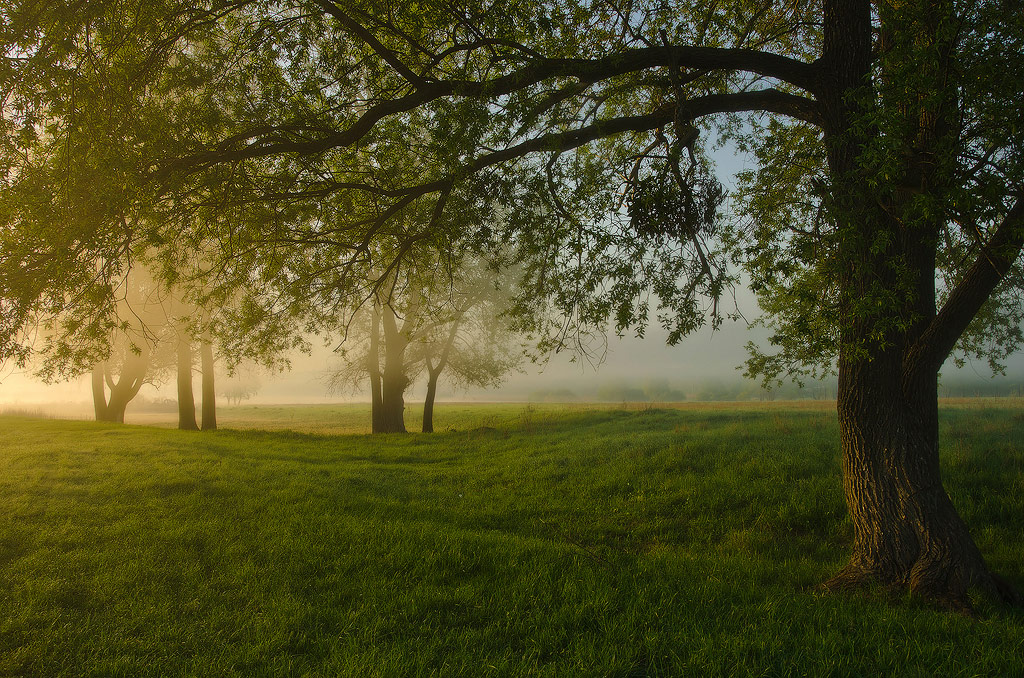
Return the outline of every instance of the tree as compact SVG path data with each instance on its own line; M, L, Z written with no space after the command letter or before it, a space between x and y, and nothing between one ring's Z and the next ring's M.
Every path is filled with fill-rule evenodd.
M158 275L160 286L175 290L185 304L207 302L220 313L207 314L204 328L191 321L189 331L223 339L225 359L232 363L240 359L231 349L280 365L282 341L270 343L239 336L235 308L220 308L232 294L219 287L207 292L196 281L203 273L199 248L173 231L185 221L196 217L187 204L169 205L156 199L151 191L168 189L152 182L153 148L173 144L177 139L166 131L186 128L193 113L209 113L192 106L187 92L167 89L160 66L166 66L184 39L195 57L174 70L174 78L210 77L198 53L215 48L207 31L222 15L219 10L173 2L162 7L137 8L129 30L116 3L98 2L87 5L6 3L1 11L0 41L5 47L0 79L4 108L0 149L0 310L0 360L14 359L23 365L37 354L36 328L42 327L53 350L41 356L63 374L69 366L80 367L105 348L109 337L119 329L116 292L141 262ZM179 332L179 424L184 428L196 427L191 384L191 338L184 329ZM204 430L216 427L211 347L203 347L203 361L210 365L204 376ZM169 209L176 223L169 224L156 205ZM255 335L268 330L247 324L240 328ZM67 330L53 341L55 323ZM172 14L175 28L163 23Z
M237 406L244 400L248 400L258 393L262 385L261 381L254 365L248 365L236 366L234 372L228 375L223 375L218 382L220 395Z
M121 338L117 359L104 361L93 366L91 373L92 390L96 420L120 423L124 423L126 408L146 382L152 378L150 371L150 348L144 344L141 348L125 346L126 340ZM105 391L109 387L109 398Z
M509 299L502 286L511 280L510 272L501 272L484 261L464 255L449 261L450 270L440 264L437 253L420 252L398 269L404 283L391 286L388 298L379 297L361 309L360 321L350 325L342 348L343 366L331 376L332 388L360 385L368 375L371 389L372 432L406 432L403 411L405 393L420 372L427 371L427 382L422 431L432 433L434 402L440 377L446 370L454 386L495 386L507 372L518 365L519 357L512 348L508 319L503 317Z
M376 296L360 315L368 327L349 326L342 354L344 365L331 376L332 389L359 383L368 375L371 389L371 432L376 433L406 433L404 418L405 393L422 364L409 355L408 349L412 343L434 327L435 323L429 317L421 281L406 269L403 284L393 286L387 296ZM366 329L365 346L358 342L360 329Z
M427 388L424 402L422 432L433 432L434 403L440 376L447 371L449 381L456 387L478 386L483 387L497 387L508 372L518 367L522 358L522 351L516 351L508 319L504 316L509 301L502 283L508 283L509 274L501 275L478 262L471 276L463 269L464 276L453 295L455 308L449 310L447 319L434 324L431 329L417 338L415 352L427 372ZM486 280L487 271L495 277L493 282Z
M1024 21L1014 2L828 0L797 5L745 0L724 3L583 1L541 4L507 0L461 3L457 9L416 3L314 0L270 5L245 1L191 12L173 3L148 9L142 21L109 22L110 26L146 26L132 44L164 88L192 92L183 133L167 132L163 149L146 140L131 152L158 159L153 174L167 205L189 202L254 215L272 213L280 227L266 240L302 249L315 272L322 243L345 244L351 256L330 265L343 268L367 257L370 244L383 235L401 243L373 262L384 278L418 240L450 245L460 230L483 249L495 241L525 256L521 315L552 348L570 342L579 327L642 327L655 298L672 340L724 314L718 302L734 276L726 266L730 255L747 268L774 319L778 354L753 356L750 369L771 377L836 363L846 496L856 533L851 560L831 586L873 581L905 587L954 605L964 605L971 586L1011 598L1009 588L989 570L942 486L938 458L936 374L954 349L1001 358L1021 342L1022 156L1018 124L1024 71ZM717 128L753 149L762 159L751 185L768 188L760 198L747 192L745 228L725 229L715 214L724 197L702 144ZM446 219L492 203L495 195L510 206L508 226L488 234L478 220ZM54 10L38 12L51 26L81 25ZM333 210L328 221L311 217L328 195ZM38 55L37 40L20 39L17 48ZM431 215L427 220L400 218L410 210Z
M643 391L648 401L663 402L676 402L686 400L686 393L671 386L668 379L664 378L648 378L643 385Z
M85 371L90 371L96 421L124 422L126 409L145 383L157 384L164 378L172 360L170 347L175 333L167 325L163 310L158 301L159 294L150 277L142 272L132 272L125 279L116 310L116 325L102 342L98 342L88 333L83 337L77 334L77 317L81 309L70 308L68 314L45 320L43 324L49 331L39 351L40 362L38 372L47 382L79 375Z

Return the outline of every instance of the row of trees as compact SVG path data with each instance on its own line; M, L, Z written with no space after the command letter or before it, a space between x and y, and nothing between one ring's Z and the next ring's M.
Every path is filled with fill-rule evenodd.
M393 288L388 298L376 297L372 303L356 309L339 349L343 365L329 374L330 388L361 390L370 384L373 432L405 432L404 394L419 372L426 371L428 385L421 430L433 432L433 407L440 375L445 372L454 386L497 386L505 374L516 367L521 356L502 317L508 300L486 275L486 270L461 269L459 278L442 282L430 279L434 272L406 273L401 289ZM201 430L216 430L215 354L202 308L188 307L138 266L127 274L124 293L116 305L117 324L104 336L87 339L76 333L70 313L46 319L38 343L38 374L48 381L77 377L87 358L98 354L90 369L96 420L124 423L126 409L144 384L161 384L173 373L176 380L179 429L198 430L192 381L198 357L201 380ZM241 381L237 388L225 394L237 402L252 395ZM440 288L447 297L432 301Z
M37 327L38 373L48 381L72 378L87 370L90 374L96 420L123 423L127 406L138 394L143 385L161 383L170 371L176 375L179 429L198 430L193 389L193 372L198 361L202 377L202 430L216 430L216 397L214 349L208 337L203 334L202 314L195 308L187 308L142 268L136 267L127 275L113 311L116 322L107 327L104 334L90 337L79 334L73 312L46 318Z
M1020 132L1024 79L1024 18L1011 0L822 0L814 2L651 0L473 0L455 5L407 0L170 0L132 5L99 0L87 3L13 1L4 5L2 258L0 270L0 352L9 359L26 359L33 350L23 328L71 308L109 308L111 286L143 247L159 252L160 270L200 308L230 308L213 324L224 355L275 355L310 332L340 333L363 307L384 338L384 359L365 361L373 384L380 383L380 426L398 428L396 414L405 379L391 367L417 323L401 309L417 299L408 275L422 261L454 282L465 251L504 271L515 264L509 318L543 350L586 347L589 332L644 330L654 306L672 341L729 313L723 301L742 268L773 330L772 352L753 347L747 371L771 381L837 370L844 487L855 533L851 557L830 588L881 581L961 606L972 587L1009 599L1014 592L990 571L943 487L938 455L937 374L954 350L999 361L1021 345L1024 224L1024 155ZM729 138L756 161L732 195L735 219L719 215L725 196L707 149ZM93 333L107 315L79 314L78 334Z

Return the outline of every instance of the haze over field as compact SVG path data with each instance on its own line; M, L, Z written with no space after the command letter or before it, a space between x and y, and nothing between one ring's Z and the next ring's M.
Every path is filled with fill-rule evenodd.
M595 343L595 361L603 352L603 362L593 364L585 358L572 359L567 352L551 356L546 364L523 363L524 372L509 374L501 388L453 390L442 381L438 397L443 400L473 400L518 401L540 399L546 393L557 400L560 391L568 391L581 400L592 399L602 386L616 383L638 388L652 380L667 380L672 388L684 390L692 399L707 382L732 384L746 381L744 387L753 390L757 386L743 378L739 369L746 356L744 348L747 341L757 341L766 347L766 332L760 329L748 330L739 322L727 321L719 331L702 330L673 347L665 344L665 332L653 327L645 337L609 337L606 349ZM368 386L353 392L331 393L325 378L339 360L330 350L315 343L311 356L297 353L292 357L292 370L281 373L260 372L261 388L247 403L318 403L369 399ZM81 403L84 414L89 414L91 396L87 374L72 382L47 386L29 374L6 368L0 375L0 402L8 406L54 403ZM948 361L943 372L945 385L957 385L956 395L970 395L973 388L980 394L999 386L1019 387L1024 381L1024 356L1016 355L1008 362L1006 376L992 375L987 365L969 361L961 370ZM157 388L147 385L140 394L149 399L174 398L173 379ZM423 397L423 380L419 379L410 390L408 399L412 402Z
M568 350L542 358L540 362L523 361L522 370L508 373L500 388L451 388L442 377L438 395L441 400L519 401L543 399L613 399L596 397L602 386L639 387L654 380L667 381L670 387L698 399L708 385L728 385L745 400L758 390L757 384L742 377L742 366L748 355L745 345L752 341L763 350L771 349L768 329L748 327L744 320L726 320L718 331L703 327L674 346L667 345L667 332L653 321L642 339L627 332L621 338L611 334L590 344L590 356L576 355ZM260 389L247 403L315 403L370 400L368 383L353 389L331 389L328 384L329 375L342 364L332 349L338 346L313 337L311 354L291 353L291 370L280 372L259 371ZM79 403L86 414L92 398L87 374L69 382L47 386L27 372L7 368L0 370L0 404L12 405L27 404ZM950 358L943 367L944 385L955 388L953 395L982 395L994 391L1014 391L1024 393L1024 354L1016 354L1006 361L1006 375L994 375L985 363L971 360L959 369ZM729 191L736 189L738 174L757 165L730 141L712 153L718 178ZM729 294L726 309L752 321L762 314L745 280ZM139 395L154 400L175 398L173 376L158 386L146 384ZM407 393L411 402L423 398L425 386L423 377L417 379ZM794 397L794 384L784 385L785 392ZM835 395L834 385L824 391L832 399ZM814 397L808 390L795 397Z

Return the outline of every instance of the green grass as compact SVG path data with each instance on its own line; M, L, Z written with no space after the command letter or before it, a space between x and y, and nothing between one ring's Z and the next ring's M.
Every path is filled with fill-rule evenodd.
M666 409L504 405L440 406L435 435L388 436L322 433L365 428L366 407L224 409L221 422L239 428L266 425L293 431L223 430L215 433L6 417L0 423L0 676L388 676L407 675L684 676L1014 676L1024 672L1024 614L985 606L980 622L883 595L823 596L814 587L842 564L851 536L840 490L837 422L828 404L766 404ZM942 413L945 474L950 492L993 566L1024 587L1024 407L1017 400L992 405L947 404Z

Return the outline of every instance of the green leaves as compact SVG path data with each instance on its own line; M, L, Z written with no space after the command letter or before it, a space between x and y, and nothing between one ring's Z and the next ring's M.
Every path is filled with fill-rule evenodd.
M594 330L643 331L652 310L674 339L724 315L717 304L742 267L790 364L829 365L838 350L871 351L840 336L861 321L877 346L906 343L930 319L925 281L938 279L941 300L960 280L1024 183L1024 157L1019 140L1024 27L1010 3L906 3L877 6L877 49L863 88L841 94L840 128L821 132L824 83L831 81L823 56L821 4L785 6L770 2L602 2L502 0L465 2L347 0L331 4L301 0L188 3L164 0L142 5L12 3L0 32L5 45L2 221L12 230L0 267L15 282L21 266L40 272L36 286L10 282L0 295L10 312L4 352L18 352L15 326L61 310L71 290L116 282L134 259L153 251L163 276L205 302L249 304L238 327L265 341L264 329L300 331L326 328L404 266L447 259L464 248L521 266L517 322L535 332L544 346L579 345ZM752 154L755 168L740 176L729 225L717 216L726 196L707 157L715 127ZM1013 326L1012 293L998 292L977 331ZM854 148L851 168L837 169L834 151L843 142ZM1002 346L1015 346L1014 332L997 331ZM783 109L815 124L784 118Z
M715 179L702 176L681 186L666 171L639 179L633 184L628 206L628 213L633 227L641 238L662 238L667 237L682 241L698 236L711 237L715 235L718 218L718 210L724 199L724 189Z

